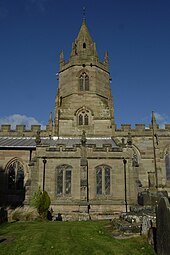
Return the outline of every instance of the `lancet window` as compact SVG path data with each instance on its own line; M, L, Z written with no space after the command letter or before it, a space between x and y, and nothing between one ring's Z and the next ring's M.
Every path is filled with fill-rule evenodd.
M68 165L61 165L56 168L56 194L60 196L66 195L70 195L71 193L72 170L72 167Z
M8 189L11 190L23 190L24 188L24 167L22 163L18 160L17 159L13 161L7 166L8 180Z
M110 193L110 173L111 169L110 167L105 165L101 165L101 166L96 167L96 191L97 195L109 195Z
M79 79L80 81L80 91L89 91L89 79L88 75L84 72L85 73L82 73Z

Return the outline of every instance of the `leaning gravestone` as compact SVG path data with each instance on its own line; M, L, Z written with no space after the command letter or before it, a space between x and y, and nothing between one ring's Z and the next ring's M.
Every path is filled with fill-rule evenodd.
M165 197L163 197L159 202L156 212L157 230L157 254L160 255L170 255L170 205L168 199Z

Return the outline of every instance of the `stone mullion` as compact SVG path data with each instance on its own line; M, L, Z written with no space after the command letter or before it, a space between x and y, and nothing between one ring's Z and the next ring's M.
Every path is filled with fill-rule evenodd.
M106 169L102 168L102 194L105 195L105 170Z

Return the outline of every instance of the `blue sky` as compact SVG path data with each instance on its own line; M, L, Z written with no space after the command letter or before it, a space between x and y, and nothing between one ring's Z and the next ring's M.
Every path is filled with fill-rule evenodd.
M151 112L155 110L157 119L161 126L165 123L170 123L170 109L169 105L170 89L170 0L107 0L103 1L91 0L82 1L80 0L64 0L60 1L56 0L0 0L0 90L1 94L0 105L0 123L23 124L29 125L39 123L46 125L48 121L50 111L54 112L54 104L57 88L56 74L59 69L59 53L63 48L65 57L68 60L72 44L78 33L82 22L83 5L86 7L86 22L90 33L97 46L97 50L101 60L103 60L105 50L109 51L110 71L112 79L111 85L114 102L115 114L115 121L118 126L122 123L129 123L133 126L137 123L144 123L149 126L151 118Z

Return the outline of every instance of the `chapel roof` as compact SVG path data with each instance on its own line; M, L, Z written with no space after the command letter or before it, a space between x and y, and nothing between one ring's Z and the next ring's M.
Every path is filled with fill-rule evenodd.
M0 137L0 148L4 148L23 149L35 149L36 147L35 137ZM80 147L81 143L81 138L69 138L61 137L59 138L55 137L47 138L43 137L45 138L41 138L41 144L43 145L47 145L51 147L57 147L62 145L66 147L67 148ZM98 148L109 147L113 149L117 149L119 148L115 142L111 137L109 138L103 138L99 137L101 138L87 138L87 147L94 147Z

